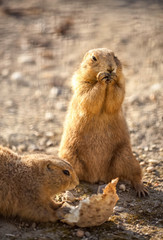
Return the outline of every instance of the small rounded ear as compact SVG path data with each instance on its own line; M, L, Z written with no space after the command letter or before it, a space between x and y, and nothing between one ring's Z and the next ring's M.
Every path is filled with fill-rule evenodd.
M119 75L121 75L122 71L122 65L119 59L115 56L114 55L114 59L117 66L116 74Z
M115 62L117 66L117 67L121 67L122 69L122 65L119 59L115 56L114 57Z
M83 58L84 61L88 55L88 52L86 52Z

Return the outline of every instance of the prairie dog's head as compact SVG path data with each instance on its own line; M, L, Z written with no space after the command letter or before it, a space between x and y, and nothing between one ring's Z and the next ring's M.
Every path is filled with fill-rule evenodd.
M84 56L84 57L80 66L79 72L82 76L84 78L89 81L96 81L96 77L99 72L107 72L112 73L113 71L116 73L119 67L120 69L121 67L121 66L120 62L116 56L115 56L113 51L106 48L96 48L98 49L93 49L88 51Z
M41 188L43 192L47 195L51 196L64 191L73 189L76 185L80 184L77 176L73 168L67 161L48 155L39 155L37 159L37 155L34 156L35 159L33 163L35 169L36 168L37 168L39 172L39 176L41 184ZM35 181L39 181L38 179Z

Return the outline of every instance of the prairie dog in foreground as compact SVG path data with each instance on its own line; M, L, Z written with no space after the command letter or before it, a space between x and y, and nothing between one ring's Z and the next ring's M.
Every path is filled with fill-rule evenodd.
M35 154L20 156L15 153L9 149L4 147L0 146L0 214L7 216L18 216L25 219L34 221L43 222L54 221L58 220L57 214L57 210L61 207L62 203L56 203L52 198L54 195L63 191L73 189L79 182L75 172L70 164L64 160L58 159L53 156L41 154Z
M122 105L125 93L125 82L122 71L122 64L112 51L105 48L89 50L85 55L79 68L74 74L72 80L73 90L74 92L69 107L64 126L64 130L60 146L59 155L62 158L70 162L74 168L80 180L87 181L91 183L102 181L106 183L117 177L124 179L130 180L137 192L139 196L148 194L142 182L142 175L139 163L133 155L130 143L130 138L127 125L122 110Z

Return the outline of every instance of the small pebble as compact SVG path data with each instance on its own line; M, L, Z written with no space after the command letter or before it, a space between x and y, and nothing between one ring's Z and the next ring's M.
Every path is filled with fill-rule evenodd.
M150 149L147 147L148 146L144 147L144 151L146 151L146 152Z
M123 203L123 207L127 207L127 202L124 201Z
M11 80L17 82L15 81L20 81L24 78L23 77L21 72L16 72L12 73L10 78Z
M25 222L22 222L21 225L21 227L25 227Z
M161 88L162 87L160 83L156 83L154 84L150 87L150 90L153 92L159 91Z
M145 165L145 162L141 161L143 162L140 162L140 165L143 166Z
M131 103L132 104L138 101L139 97L138 95L133 95L129 97L126 99L129 103Z
M119 187L120 190L125 191L126 190L126 186L123 184L122 183Z
M11 100L7 100L5 103L6 107L12 107L13 105L13 101Z
M50 147L46 148L46 153L49 154L58 155L58 147Z
M49 147L54 146L54 142L50 140L49 139L46 143L46 146Z
M143 213L143 210L140 210L137 212L142 213Z
M36 228L36 223L34 222L31 227L34 228Z
M117 229L123 231L125 230L125 227L121 226L122 225L117 224Z
M154 143L151 147L153 149L157 149L157 147Z
M76 236L82 238L84 235L84 231L80 229L78 229L76 233Z
M55 106L57 110L66 111L67 107L65 103L63 102L57 102Z
M45 49L43 53L42 51L42 57L52 60L50 59L54 59L54 53L53 55L52 51L46 50Z
M50 98L54 98L58 96L60 93L60 92L59 88L55 87L51 88L49 95Z
M136 205L134 203L130 203L130 206L133 207Z
M56 76L54 72L50 72L46 71L48 72L40 72L39 77L41 79L54 79Z
M20 144L17 148L18 151L21 152L25 151L27 148L25 144Z
M123 212L124 210L124 208L123 207L115 206L114 208L114 212Z
M152 210L153 209L149 208L145 210L149 213L153 212L152 211Z
M29 144L28 151L31 152L38 150L38 148L35 144L31 144L30 146Z
M46 143L47 139L46 138L43 138L39 139L39 144L40 146L44 146Z
M43 93L39 90L36 90L34 94L36 98L39 98L42 94Z
M158 160L153 159L149 159L149 161L148 162L152 164L158 164Z
M46 112L45 115L45 120L48 121L52 121L54 117L53 113L49 112Z
M154 202L154 206L153 204L154 208L160 207L158 206L161 206L161 201L155 200Z
M153 172L154 171L154 167L151 166L147 168L146 171L149 172Z
M149 99L152 101L156 100L156 95L154 94L150 94Z
M15 238L16 236L13 234L5 234L6 238L7 237Z
M85 234L86 237L90 237L91 236L90 232L86 231Z
M17 150L16 146L12 145L12 147L11 147L13 151L17 151Z
M28 55L21 55L20 57L19 55L18 61L19 63L24 64L34 64L35 62L34 58L32 56Z
M45 133L46 137L53 137L54 135L54 133L49 131Z

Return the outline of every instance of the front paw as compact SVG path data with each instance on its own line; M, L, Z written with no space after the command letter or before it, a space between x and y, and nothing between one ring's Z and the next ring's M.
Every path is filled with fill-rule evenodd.
M57 209L56 214L59 220L60 220L64 219L65 215L69 213L70 213L71 209L71 205L69 205L69 204L65 202L62 206L61 208Z
M104 82L109 81L110 77L110 73L106 72L99 72L97 75L97 81L100 82Z
M114 73L103 72L99 72L97 75L97 81L100 82L110 83L114 81L117 81L117 75L113 72Z
M118 78L116 74L117 73L112 72L109 77L110 78L106 79L106 81L107 83L116 82Z

